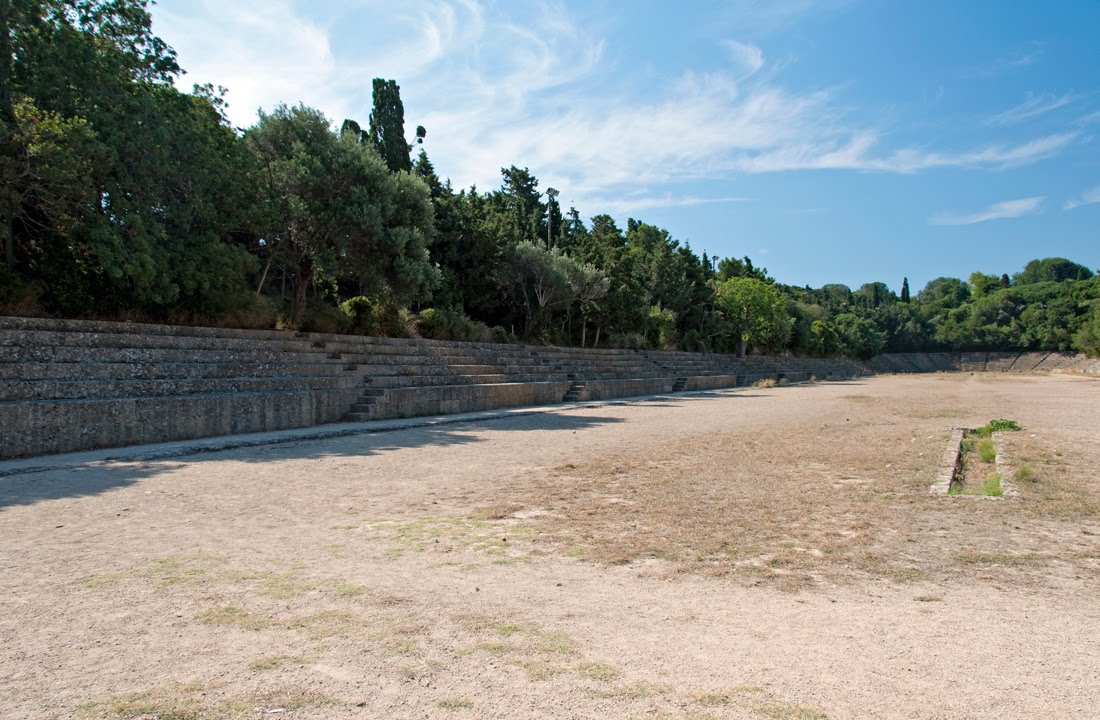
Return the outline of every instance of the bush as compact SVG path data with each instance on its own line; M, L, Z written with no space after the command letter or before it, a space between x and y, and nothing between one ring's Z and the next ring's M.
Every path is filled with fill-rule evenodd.
M638 333L624 333L613 335L609 339L609 345L611 348L624 349L641 349L645 348L647 344L644 336Z
M252 329L270 329L275 327L277 316L277 310L273 301L265 296L259 296L251 292L245 292L238 299L217 323L219 326L226 327Z
M476 342L496 341L495 337L508 336L502 328L491 329L482 322L472 320L464 314L453 310L430 308L420 312L416 320L417 331L422 337L441 340Z
M298 330L305 332L336 334L345 332L346 324L346 316L341 309L325 304L315 302L307 306L298 325Z
M516 338L503 327L498 325L499 326L493 326L490 330L490 338L491 342L504 344L516 342Z
M399 305L392 298L373 298L365 296L357 296L341 303L340 308L344 316L345 331L353 334L389 337L409 337L411 333L410 329L411 319L407 310Z

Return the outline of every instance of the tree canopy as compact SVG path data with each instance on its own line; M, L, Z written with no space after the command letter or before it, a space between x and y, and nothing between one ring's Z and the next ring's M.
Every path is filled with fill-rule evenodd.
M243 131L229 126L222 87L176 88L182 72L173 50L154 34L145 0L0 0L0 311L404 334L414 331L418 312L424 333L582 345L868 357L883 351L960 350L1080 350L1100 355L1100 280L1092 269L1065 258L1037 258L1018 271L937 278L912 295L907 277L896 294L885 281L868 282L854 290L836 282L819 288L783 286L749 258L701 255L664 228L630 217L623 227L607 213L584 219L576 208L563 208L528 167L505 166L497 189L454 188L432 161L422 125L407 135L400 87L394 79L374 78L367 128L348 118L337 130L322 110L299 105L275 107Z

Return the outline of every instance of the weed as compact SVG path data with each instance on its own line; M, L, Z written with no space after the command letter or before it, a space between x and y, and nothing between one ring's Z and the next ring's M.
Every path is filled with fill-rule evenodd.
M454 699L447 699L443 700L438 703L438 708L449 710L468 709L473 707L472 702L461 698Z
M980 489L980 494L985 496L994 497L999 497L1003 496L1004 492L1002 485L1002 477L1000 473L994 473L985 479Z
M988 437L994 432L1019 431L1022 429L1016 421L1008 419L994 419L974 432L982 437Z
M991 438L985 438L978 443L977 450L980 460L984 463L993 463L996 458L996 452L995 447Z

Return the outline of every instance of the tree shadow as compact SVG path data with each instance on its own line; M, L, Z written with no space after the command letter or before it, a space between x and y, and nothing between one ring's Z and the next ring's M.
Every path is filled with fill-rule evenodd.
M140 446L116 450L95 461L66 467L50 466L50 458L43 458L39 469L31 468L24 472L0 477L0 510L58 499L87 497L130 486L144 479L175 470L181 464L227 461L253 463L344 457L365 458L410 448L442 447L489 442L480 431L530 431L575 432L597 426L625 422L615 417L587 417L568 413L531 412L500 415L488 418L437 422L425 424L351 430L313 437L288 435L285 440L271 441L250 440L241 435L241 442L205 447L188 446L184 441L174 447L152 446L144 454Z

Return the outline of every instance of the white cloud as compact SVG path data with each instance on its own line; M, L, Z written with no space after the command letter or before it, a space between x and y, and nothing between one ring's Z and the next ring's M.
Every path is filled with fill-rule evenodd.
M941 225L967 225L994 220L1015 218L1038 212L1045 197L1039 196L1006 201L994 204L983 210L968 214L943 214L935 216L928 221L932 224Z
M961 71L960 76L975 79L984 79L996 77L1018 68L1032 65L1044 52L1044 45L1040 42L1031 42L1027 48L997 59L985 66L968 68Z
M1100 186L1096 186L1084 192L1079 196L1066 201L1063 206L1065 210L1070 210L1084 205L1100 203Z
M1071 94L1067 94L1060 96L1055 96L1051 94L1032 96L1020 104L988 118L988 124L1004 126L1021 123L1065 106L1075 101L1077 97Z
M614 215L627 214L653 208L678 207L686 207L713 204L723 204L753 202L753 198L745 197L725 197L709 198L693 196L675 196L671 193L666 193L662 195L629 195L620 197L590 198L591 202L602 211Z
M722 45L727 49L735 62L746 70L746 74L751 74L756 72L763 66L765 61L763 51L758 46L742 43L734 40L729 39L722 41Z
M810 92L787 90L772 73L754 72L766 64L763 49L731 40L724 43L738 65L736 71L709 73L684 72L675 80L646 80L644 86L630 87L636 76L616 74L615 58L605 59L605 40L553 2L537 5L532 16L516 19L509 4L482 4L474 0L436 0L382 5L382 0L324 1L324 23L304 14L309 6L282 0L260 3L199 0L189 15L167 3L153 7L157 32L178 50L189 80L228 86L231 118L239 127L253 124L256 108L300 101L323 110L336 124L348 116L366 124L371 109L371 77L395 78L401 86L407 127L423 124L429 132L425 146L439 172L463 188L476 183L482 190L499 186L501 166L528 166L545 186L559 187L583 209L604 210L597 200L630 209L688 203L701 198L663 196L661 184L740 174L814 169L909 173L940 167L1000 169L1028 164L1057 154L1080 137L1072 132L1053 134L1016 143L950 150L888 146L876 128L857 126L832 89ZM632 197L638 187L658 187L654 194Z

